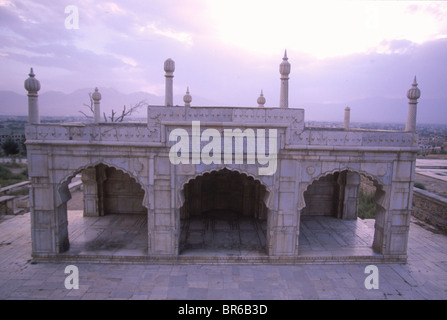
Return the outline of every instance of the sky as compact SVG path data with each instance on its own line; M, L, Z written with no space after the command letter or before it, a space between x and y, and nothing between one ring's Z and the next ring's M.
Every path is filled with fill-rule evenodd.
M406 93L416 75L422 93L420 104L424 120L447 124L447 2L441 1L378 1L200 0L99 1L87 0L52 1L46 0L0 0L0 90L26 94L23 85L31 66L41 84L40 94L50 91L69 93L82 88L113 88L123 93L144 92L164 96L164 78L163 63L168 57L175 61L174 93L180 96L173 102L182 105L181 96L189 85L194 104L194 96L200 97L215 105L256 106L256 100L263 89L267 107L279 106L279 65L286 50L292 69L289 82L289 106L301 108L326 105L335 109L348 104L351 108L351 119L356 119L355 108L367 119L377 99L393 99L405 109L407 104ZM316 107L307 114L318 117Z

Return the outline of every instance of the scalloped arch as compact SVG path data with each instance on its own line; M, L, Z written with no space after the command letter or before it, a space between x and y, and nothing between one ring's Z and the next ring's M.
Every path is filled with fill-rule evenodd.
M149 209L148 197L148 193L144 183L142 183L138 176L136 176L127 170L115 164L110 163L104 160L97 160L99 161L92 162L82 166L74 170L70 170L71 174L65 175L62 179L57 185L59 190L67 187L70 180L85 169L95 167L101 164L121 171L128 175L129 177L137 183L144 192L144 196L142 205L146 208Z
M323 177L339 172L348 171L360 174L365 176L371 180L373 181L375 187L381 190L383 190L384 185L383 184L376 176L362 170L358 170L350 168L335 168L332 170L323 172L318 175L314 177L307 183L306 188L299 193L300 203L303 205L298 207L298 210L301 210L306 207L306 205L304 197L304 193L308 190L309 186Z
M177 190L181 204L180 207L182 207L185 201L183 193L184 188L186 184L195 179L206 174L210 174L214 172L218 172L226 169L231 172L236 172L247 177L251 177L254 181L258 181L266 190L266 194L264 198L264 202L266 206L269 210L273 210L270 205L272 198L273 194L270 187L263 180L258 177L250 173L240 169L223 166L224 167L218 168L214 168L206 170L195 175L184 178L182 182L180 183L180 187L178 191Z

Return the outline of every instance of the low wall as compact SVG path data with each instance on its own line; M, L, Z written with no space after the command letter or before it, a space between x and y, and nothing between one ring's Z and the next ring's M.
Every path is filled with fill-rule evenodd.
M445 233L447 233L447 198L442 197L437 195L418 188L413 188L413 208L412 212L413 216L436 227Z
M25 213L30 211L29 195L27 194L25 195L20 195L14 196L14 201L10 202L9 207L6 209L7 203L0 203L0 214L4 213L9 214L18 214ZM29 181L25 181L16 184L0 188L0 197L6 196L23 189L29 189L31 182ZM75 178L72 183L69 184L69 190L74 191L80 189L82 186L82 182L79 178Z

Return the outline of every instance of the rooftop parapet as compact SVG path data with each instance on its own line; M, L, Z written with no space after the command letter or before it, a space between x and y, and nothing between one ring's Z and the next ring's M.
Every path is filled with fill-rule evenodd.
M355 129L347 129L304 128L304 109L298 109L221 107L183 107L148 106L148 123L71 123L28 125L26 129L27 144L98 145L147 146L167 147L169 143L167 138L172 130L179 127L190 130L193 121L200 121L201 128L214 128L221 132L226 128L244 130L248 128L256 129L263 128L278 129L279 144L281 149L295 150L354 150L359 152L366 151L417 151L417 135L411 132Z

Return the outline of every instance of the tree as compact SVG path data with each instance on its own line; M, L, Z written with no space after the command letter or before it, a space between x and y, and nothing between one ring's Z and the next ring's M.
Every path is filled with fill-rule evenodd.
M120 115L118 116L117 117L117 112L112 109L111 116L106 116L105 112L103 113L104 121L105 122L118 122L123 122L124 118L131 115L134 112L140 108L144 106L147 106L146 100L141 100L136 104L127 109L126 105L124 105ZM90 104L84 104L90 111L94 116L94 103L92 96L92 94L90 91L89 96ZM93 119L94 117L87 114L82 111L78 111L82 114L87 118L89 119Z
M28 156L27 155L26 144L25 145L26 140L24 135L23 135L19 143L20 155L24 157Z
M18 154L20 151L19 144L10 138L7 139L7 140L3 142L2 147L3 150L6 155L6 156L10 156Z

